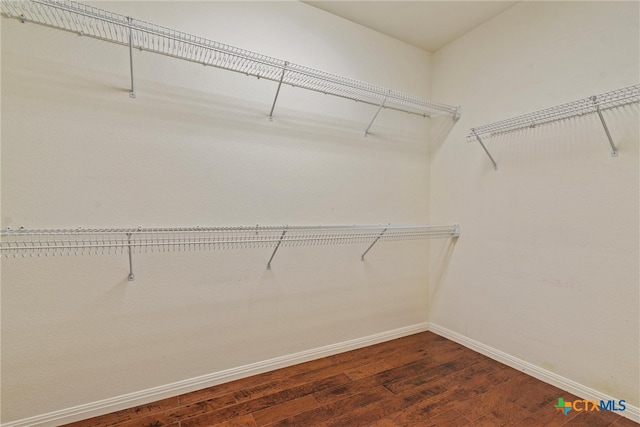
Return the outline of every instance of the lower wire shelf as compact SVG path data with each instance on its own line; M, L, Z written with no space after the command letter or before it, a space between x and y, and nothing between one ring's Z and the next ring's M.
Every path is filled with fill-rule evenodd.
M134 280L132 255L136 253L246 248L274 248L267 265L269 270L278 249L284 246L303 246L349 244L370 244L361 256L362 260L375 244L382 241L392 241L443 238L457 238L460 233L459 225L437 225L413 224L411 225L349 225L327 226L280 226L222 227L162 228L82 229L51 229L29 230L22 228L14 230L7 229L0 232L0 252L7 258L75 255L110 254L128 254L130 267L129 280Z

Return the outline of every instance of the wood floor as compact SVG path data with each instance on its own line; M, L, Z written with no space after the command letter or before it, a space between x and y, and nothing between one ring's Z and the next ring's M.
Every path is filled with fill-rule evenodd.
M116 426L120 427L151 426L191 427L202 426L233 427L336 426L355 427L360 426L385 427L418 426L422 427L475 426L514 426L551 427L555 426L616 427L639 425L610 411L584 412L570 411L566 416L553 407L561 397L570 402L579 398L490 359L451 341L426 332L255 376L69 425L76 427Z

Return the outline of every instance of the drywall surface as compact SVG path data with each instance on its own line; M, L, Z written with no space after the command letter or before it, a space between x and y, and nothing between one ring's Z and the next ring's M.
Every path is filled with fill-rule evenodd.
M133 52L137 99L129 99L129 49L33 24L2 18L2 227L50 228L157 227L413 223L428 223L429 159L429 120L390 111L382 111L366 139L363 134L377 108L283 86L271 123L267 119L277 84L144 52ZM148 253L134 256L135 282L128 282L127 254L2 259L2 423L6 423L312 349L425 322L428 272L426 240L377 244L363 263L359 258L367 245L280 248L269 272L265 268L272 249ZM429 95L430 54L298 2L106 2L93 5L137 18L301 64L425 97Z
M454 248L432 241L429 321L568 379L637 407L639 403L639 323L639 141L637 104L603 113L620 154L611 158L608 140L596 114L487 139L485 144L499 164L496 172L479 144L464 140L470 128L639 83L639 4L635 2L522 2L434 54L431 95L445 103L454 100L464 106L462 118L453 130L432 128L431 220L435 222L454 216L464 231Z

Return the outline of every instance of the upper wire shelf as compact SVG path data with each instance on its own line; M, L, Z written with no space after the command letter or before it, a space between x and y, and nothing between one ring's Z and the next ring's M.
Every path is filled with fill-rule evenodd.
M467 136L468 141L478 141L491 160L496 170L497 164L484 145L482 139L539 126L559 121L594 113L598 114L612 149L611 153L613 157L617 156L617 150L603 116L602 111L621 107L640 102L640 83L597 95L548 108L512 118L472 128Z
M459 118L459 108L439 103L372 84L329 73L217 42L87 5L67 0L0 0L0 11L8 17L69 31L106 41L164 55L188 61L233 71L279 83L277 95L282 84L293 86L377 106L383 108L400 111L425 117L435 115L447 116L455 119ZM133 62L131 56L132 85L131 96L135 97L133 86Z
M268 270L279 247L348 244L370 244L361 258L379 241L392 241L459 237L459 225L418 225L272 226L232 227L153 228L93 229L67 229L17 230L7 229L0 232L0 252L6 257L28 256L33 257L66 255L117 254L128 253L130 265L129 279L133 281L132 254L137 253L246 248L275 248L267 265Z

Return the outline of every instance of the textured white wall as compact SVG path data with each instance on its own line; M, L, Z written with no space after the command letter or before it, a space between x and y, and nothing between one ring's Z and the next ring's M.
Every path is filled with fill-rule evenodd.
M620 151L617 158L609 157L610 148L597 114L486 140L486 145L500 166L496 173L479 144L464 142L469 128L638 83L639 73L639 4L635 2L522 2L434 54L432 89L434 99L462 104L464 113L458 125L448 134L434 126L432 159L431 218L436 223L454 215L465 231L454 248L432 241L429 321L591 388L639 406L640 315L639 308L639 209L638 104L603 113Z
M376 108L286 87L280 93L273 124L266 119L277 86L271 82L135 51L136 100L128 98L128 49L67 33L3 18L2 22L2 227L53 228L204 226L288 224L423 223L428 221L429 165L429 120L383 111L367 139L362 135ZM358 258L367 245L280 249L270 272L264 268L272 250L260 249L134 255L135 282L127 282L127 255L11 259L2 261L2 422L20 419L323 346L426 322L427 242L380 243L363 263ZM430 56L424 52L298 2L108 2L97 6L294 62L423 96L429 96Z

